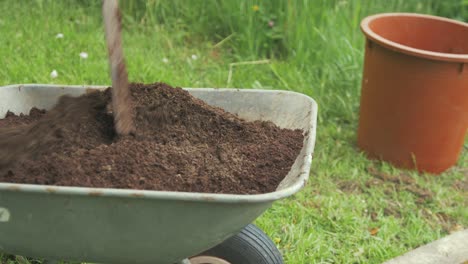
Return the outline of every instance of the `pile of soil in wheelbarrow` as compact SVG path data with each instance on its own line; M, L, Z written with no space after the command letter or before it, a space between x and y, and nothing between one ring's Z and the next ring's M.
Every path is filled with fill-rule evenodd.
M149 85L137 84L130 85L134 105L136 132L132 135L120 138L115 135L111 104L111 93L110 88L103 92L94 91L77 98L63 96L54 108L48 112L34 108L30 112L30 116L8 113L5 119L0 120L0 129L12 129L39 130L35 135L47 135L40 139L41 145L15 161L0 169L0 182L54 185L197 192L247 194L264 193L274 191L282 179L286 176L303 145L303 130L281 129L270 122L247 122L219 108L210 106L181 89L171 87L163 82ZM54 116L66 113L70 116L57 122L39 122ZM41 134L41 130L48 130Z

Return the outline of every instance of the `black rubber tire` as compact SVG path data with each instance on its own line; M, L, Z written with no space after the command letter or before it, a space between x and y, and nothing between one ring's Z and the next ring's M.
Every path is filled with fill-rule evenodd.
M200 254L202 256L214 256L225 260L233 264L284 264L283 259L281 254L271 239L259 228L253 224L250 224L239 233L220 244Z

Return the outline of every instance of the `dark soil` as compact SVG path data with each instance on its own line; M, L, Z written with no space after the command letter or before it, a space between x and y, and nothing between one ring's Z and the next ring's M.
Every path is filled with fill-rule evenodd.
M136 131L133 135L119 138L115 136L111 105L111 93L109 89L104 92L91 92L79 98L62 97L56 107L48 112L33 108L29 116L8 114L6 118L0 120L0 160L0 182L135 189L242 194L254 194L274 191L282 179L286 176L303 145L303 131L281 129L269 122L247 122L219 108L213 107L191 96L186 91L160 83L150 85L134 84L130 86L133 99Z

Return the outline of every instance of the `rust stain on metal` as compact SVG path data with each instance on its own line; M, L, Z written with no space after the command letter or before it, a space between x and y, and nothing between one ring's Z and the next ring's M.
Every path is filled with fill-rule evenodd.
M51 187L47 187L45 190L49 193L55 193L57 190L56 189Z
M99 191L92 191L88 193L90 196L102 196L103 194L103 192Z
M201 200L210 201L214 201L217 200L213 197L211 196L204 196L204 194L201 198L203 199Z
M133 197L144 197L144 194L140 193L131 193L130 195Z
M15 185L11 186L8 186L7 189L10 190L15 191L19 191L22 189L18 186L13 186Z

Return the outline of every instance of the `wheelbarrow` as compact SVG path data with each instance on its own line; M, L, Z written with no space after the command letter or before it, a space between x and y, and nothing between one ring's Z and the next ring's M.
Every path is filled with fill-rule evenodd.
M270 264L283 263L279 251L262 231L250 224L277 200L293 195L304 186L309 176L316 133L317 106L314 100L305 95L288 91L197 88L186 88L188 92L209 104L220 107L246 120L268 120L283 128L303 129L305 137L303 147L288 174L275 191L270 193L249 195L197 193L102 188L69 187L22 184L0 183L0 252L50 260L62 260L103 263L152 263L233 264L266 263ZM91 90L105 90L105 86L68 86L29 84L0 87L0 118L4 117L8 110L18 114L28 114L31 108L51 109L61 95L79 96Z

